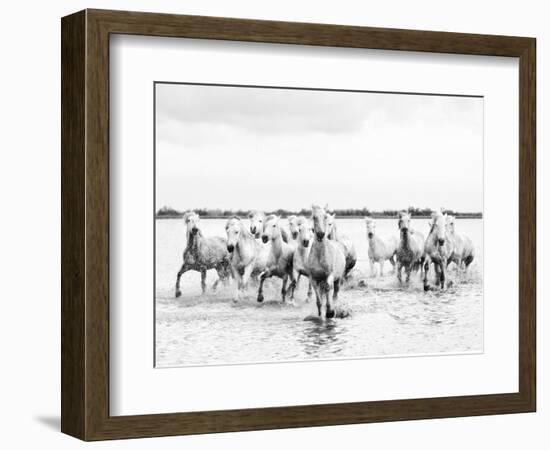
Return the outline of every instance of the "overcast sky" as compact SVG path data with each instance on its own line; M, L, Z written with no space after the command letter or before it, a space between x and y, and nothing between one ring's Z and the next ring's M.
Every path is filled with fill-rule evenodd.
M405 208L411 206L452 209L462 211L481 211L483 182L483 98L475 98L375 93L162 84L156 84L156 208L166 205L182 210L203 207L229 209L307 209L312 203L327 204L332 208L360 208L365 206L373 210Z

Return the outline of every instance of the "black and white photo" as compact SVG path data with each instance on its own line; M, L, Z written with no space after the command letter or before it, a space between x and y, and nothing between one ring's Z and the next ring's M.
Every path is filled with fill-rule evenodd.
M337 90L287 87L214 85L159 81L154 85L155 111L154 174L155 204L155 368L168 367L483 353L483 182L484 102L483 96Z

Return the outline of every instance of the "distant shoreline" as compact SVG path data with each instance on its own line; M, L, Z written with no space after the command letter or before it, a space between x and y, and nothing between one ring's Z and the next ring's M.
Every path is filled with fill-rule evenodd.
M467 214L455 215L456 219L482 219L483 217L481 213L477 214ZM163 220L164 219L181 219L184 214L174 215L160 215L156 214L155 219ZM397 216L372 214L368 216L375 219L397 219ZM221 216L205 216L201 219L228 219L235 216L233 215L223 215ZM364 219L365 216L348 216L342 215L337 217L341 219ZM410 217L413 219L430 219L432 216L424 215L414 215Z

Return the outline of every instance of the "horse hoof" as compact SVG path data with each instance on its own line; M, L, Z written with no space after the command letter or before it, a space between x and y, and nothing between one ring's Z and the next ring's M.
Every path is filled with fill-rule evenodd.
M333 310L327 310L326 313L326 317L327 319L331 319L335 317L335 311Z
M263 302L264 300L264 296L262 295L258 295L257 300L257 302Z
M427 292L431 290L430 286L426 284L425 286L424 284L424 291Z
M178 289L175 293L175 298L177 298L181 296L181 291L179 290Z

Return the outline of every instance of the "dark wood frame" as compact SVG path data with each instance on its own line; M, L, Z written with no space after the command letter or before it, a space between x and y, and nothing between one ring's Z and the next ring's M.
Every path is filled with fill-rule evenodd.
M525 412L536 411L536 137L535 111L536 39L528 38L344 26L99 10L86 10L62 18L62 345L62 408L61 427L63 432L85 440L175 435L390 421ZM519 211L519 392L487 395L279 407L269 408L114 417L109 415L109 62L109 35L113 33L325 46L519 57L519 160L520 164Z

